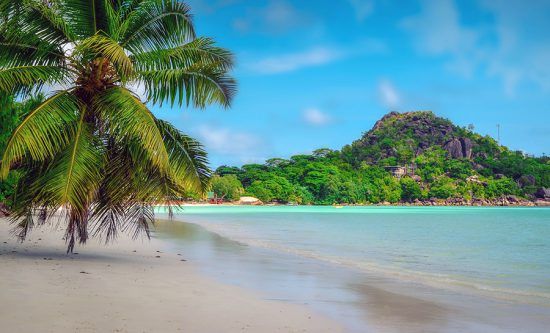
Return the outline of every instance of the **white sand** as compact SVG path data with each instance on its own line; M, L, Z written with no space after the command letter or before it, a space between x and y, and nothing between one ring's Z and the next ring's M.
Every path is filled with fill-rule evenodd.
M339 332L343 330L338 324L302 306L263 299L261 295L232 286L224 285L198 274L194 265L175 253L156 253L166 247L160 240L136 241L121 237L116 244L105 247L91 240L86 246L74 249L80 254L66 255L61 231L56 231L49 227L34 230L24 243L19 243L8 233L11 228L5 219L0 219L0 331L7 332L244 332Z

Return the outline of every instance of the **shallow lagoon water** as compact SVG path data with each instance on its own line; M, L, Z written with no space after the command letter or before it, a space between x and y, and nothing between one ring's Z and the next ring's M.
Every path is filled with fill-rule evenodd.
M407 331L459 332L465 330L490 332L513 331L538 332L549 325L550 259L550 210L541 208L399 207L290 207L192 206L176 212L176 219L200 225L204 228L177 222L160 223L158 236L171 238L191 259L198 261L205 272L227 282L261 291L269 298L305 303L346 323L351 330L360 331L366 328L401 331L408 322Z

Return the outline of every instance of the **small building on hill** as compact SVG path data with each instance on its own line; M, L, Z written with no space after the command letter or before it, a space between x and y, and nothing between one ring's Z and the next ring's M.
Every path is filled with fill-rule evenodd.
M399 178L406 175L406 168L403 166L385 166L387 167L383 167L392 174L392 176Z
M399 166L386 166L384 167L386 171L390 172L394 177L399 178L403 177L404 176L413 176L415 173L415 166L416 165L412 164L411 165Z

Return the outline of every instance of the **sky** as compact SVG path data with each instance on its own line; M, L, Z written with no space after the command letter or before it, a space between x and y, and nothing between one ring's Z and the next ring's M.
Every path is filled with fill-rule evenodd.
M271 0L189 0L198 36L214 37L220 46L230 49L235 54L236 65L232 75L238 80L238 92L229 110L214 105L200 111L190 108L153 107L155 114L171 122L184 132L200 140L208 151L212 167L262 162L271 157L286 158L325 147L337 150L357 139L388 111L430 110L462 126L473 124L476 132L496 137L499 123L501 144L535 155L550 154L550 1L526 0L436 0L331 0L305 1Z

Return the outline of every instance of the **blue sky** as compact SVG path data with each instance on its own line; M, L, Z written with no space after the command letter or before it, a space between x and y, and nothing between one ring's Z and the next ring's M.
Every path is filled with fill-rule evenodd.
M214 106L204 110L155 108L156 114L174 123L178 128L200 140L207 147L213 168L223 164L237 165L308 152L323 147L338 149L358 138L388 111L431 110L462 126L473 123L476 131L496 137L496 123L501 124L501 144L536 155L550 154L550 1L482 0L475 1L439 0L435 1L343 0L324 1L256 0L188 0L194 14L198 34L215 38L218 44L235 52L237 63L234 74L239 83L239 91L231 108L227 110Z

